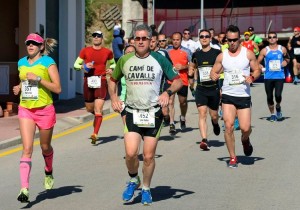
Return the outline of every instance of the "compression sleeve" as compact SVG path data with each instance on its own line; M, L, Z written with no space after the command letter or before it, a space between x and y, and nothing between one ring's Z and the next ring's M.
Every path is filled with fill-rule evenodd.
M109 59L109 66L110 64L109 68L114 69L115 69L116 65L114 58L113 57L110 61Z
M79 57L78 57L75 62L74 65L74 69L78 71L82 70L81 69L81 65L82 66L84 60Z

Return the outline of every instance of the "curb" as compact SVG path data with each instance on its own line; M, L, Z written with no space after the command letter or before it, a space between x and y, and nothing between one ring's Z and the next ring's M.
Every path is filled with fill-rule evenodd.
M59 119L57 121L54 127L53 135L57 134L89 121L93 120L94 116L93 114L87 113L87 114L75 117L67 117ZM16 146L22 144L22 141L21 136L17 136L0 142L0 150L2 150L6 149L10 147ZM110 108L104 108L103 111L103 115L106 115L111 113L111 112ZM37 130L34 136L34 139L39 138L39 131Z

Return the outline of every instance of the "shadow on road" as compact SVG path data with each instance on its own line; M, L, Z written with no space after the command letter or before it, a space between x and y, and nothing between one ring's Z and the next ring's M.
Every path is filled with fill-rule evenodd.
M151 192L153 200L153 202L156 202L169 199L177 199L182 197L183 196L189 195L194 193L195 192L191 191L180 189L173 188L169 186L158 186L154 188L151 188ZM124 205L129 205L136 204L141 202L141 189L140 189L135 193L138 193L138 197L137 195L132 202L128 203L124 203Z
M266 158L258 157L254 157L250 156L252 157L242 156L237 156L238 164L247 165L252 165L257 161L263 160ZM230 158L228 157L220 157L222 158L217 158L218 160L226 162L227 166L228 165Z
M276 121L279 122L289 119L291 117L283 117L280 119ZM258 119L270 121L271 123L270 119L270 115L269 117L262 117Z
M100 136L102 137L98 137L96 141L98 142L93 146L99 146L97 145L108 143L114 141L118 139L121 139L121 136L114 136L104 137Z
M68 195L70 195L74 193L78 193L82 192L82 189L80 189L84 186L77 185L75 186L66 186L50 190L46 190L40 193L39 194L34 201L29 202L26 206L21 209L25 209L30 208L33 206L45 200L50 199L54 199L58 197L62 197Z

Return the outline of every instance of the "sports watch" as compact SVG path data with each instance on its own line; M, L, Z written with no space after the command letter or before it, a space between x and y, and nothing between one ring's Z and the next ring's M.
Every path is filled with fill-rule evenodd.
M37 76L36 81L39 82L43 79L39 76Z
M166 91L170 98L170 96L174 93L169 89L167 89Z

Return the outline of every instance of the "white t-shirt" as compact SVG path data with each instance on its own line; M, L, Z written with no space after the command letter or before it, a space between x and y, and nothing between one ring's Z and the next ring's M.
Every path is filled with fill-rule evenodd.
M189 49L190 49L190 50L193 54L196 50L198 48L196 46L196 42L190 39L188 41L182 40L181 45Z

